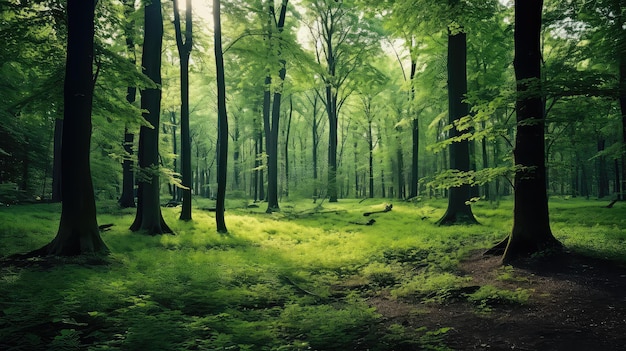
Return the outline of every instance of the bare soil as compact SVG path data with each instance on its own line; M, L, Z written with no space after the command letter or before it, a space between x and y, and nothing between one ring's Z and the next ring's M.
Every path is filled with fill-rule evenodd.
M464 298L451 299L442 304L434 303L425 304L418 302L396 300L380 296L369 300L389 323L396 323L415 328L424 326L431 330L447 327L453 328L446 333L445 342L450 348L457 350L561 350L573 351L580 350L601 351L626 350L626 265L605 260L591 258L572 253L565 253L555 258L520 262L513 268L512 279L497 279L503 272L500 257L487 257L478 251L461 263L459 274L472 277L472 283L479 286L492 285L502 289L514 290L520 288L531 292L528 302L521 305L503 304L490 306L489 312L482 310Z

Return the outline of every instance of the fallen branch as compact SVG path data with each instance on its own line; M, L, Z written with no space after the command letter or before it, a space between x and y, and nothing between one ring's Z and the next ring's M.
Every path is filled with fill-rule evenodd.
M363 216L369 216L373 214L380 213L384 213L388 212L392 210L393 206L392 204L387 204L384 210L369 212L367 212L363 213Z
M352 224L363 225L370 226L374 224L377 221L374 219L370 219L370 220L364 223L358 222L348 222Z

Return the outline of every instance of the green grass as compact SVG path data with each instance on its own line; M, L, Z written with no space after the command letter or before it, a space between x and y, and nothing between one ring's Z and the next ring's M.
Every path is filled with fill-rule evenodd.
M229 201L226 218L229 232L226 236L215 231L214 214L195 208L192 222L177 221L180 208L163 208L164 218L177 234L151 237L131 232L127 229L134 217L134 210L120 210L112 203L99 203L99 223L114 223L113 229L101 234L112 252L108 265L88 264L78 259L59 260L57 265L37 264L26 268L0 267L0 349L23 350L383 350L408 347L444 350L445 330L406 330L400 325L385 326L378 312L367 304L367 299L386 291L393 298L429 303L441 303L450 297L450 293L475 283L457 274L458 262L474 250L487 248L507 235L512 225L512 203L504 200L497 208L488 202L479 202L472 207L481 225L438 227L433 224L445 211L446 201L395 203L392 212L370 216L377 222L369 227L352 223L367 221L362 212L384 209L384 202L374 199L360 203L356 200L343 200L335 204L312 204L310 200L281 203L282 212L267 215L264 207L250 209L242 199ZM604 202L576 200L551 199L552 231L568 248L599 257L622 260L626 251L625 206L620 202L612 209L603 208ZM40 248L53 238L57 230L60 208L59 204L39 204L0 208L0 257ZM484 311L494 304L519 304L528 299L528 292L499 290L487 284L465 298ZM499 279L514 282L504 267ZM210 206L208 200L195 201L198 207Z

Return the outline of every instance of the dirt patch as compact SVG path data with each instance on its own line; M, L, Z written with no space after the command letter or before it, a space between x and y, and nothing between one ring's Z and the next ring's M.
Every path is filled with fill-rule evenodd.
M472 284L480 286L491 285L501 289L511 290L522 289L531 293L528 301L522 305L506 304L490 305L488 311L482 310L465 298L454 299L441 304L425 304L401 301L379 296L370 300L389 323L399 323L407 327L426 327L431 330L450 326L445 340L447 345L456 350L600 350L609 351L626 349L626 266L613 262L591 258L572 253L568 253L548 261L534 261L522 262L515 267L502 267L499 257L483 257L481 252L476 252L459 266L461 275L472 277Z

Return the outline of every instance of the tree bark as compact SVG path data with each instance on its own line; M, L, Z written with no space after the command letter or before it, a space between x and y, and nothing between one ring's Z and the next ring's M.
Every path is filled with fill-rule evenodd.
M90 168L90 145L92 129L91 119L93 90L94 21L95 0L67 0L68 35L66 67L64 89L64 121L63 125L61 170L63 181L61 186L63 199L61 217L57 235L48 245L37 251L42 254L68 256L88 253L93 254L108 253L108 249L100 236L96 216L95 199Z
M505 264L542 251L560 250L562 245L552 234L550 227L546 183L544 126L545 120L543 99L536 83L540 82L541 59L540 42L543 0L515 0L515 54L514 63L517 85L517 98L516 102L517 128L514 153L515 165L523 168L515 173L514 220L512 232L502 259Z
M139 167L144 174L143 180L139 182L138 193L138 205L135 220L129 229L133 231L144 231L150 235L168 233L172 232L162 217L160 205L159 158L159 133L161 93L160 87L161 81L161 56L163 29L161 7L160 2L151 2L145 5L144 24L144 37L142 61L143 73L155 83L157 87L144 89L141 93L141 107L144 112L143 117L150 123L153 128L142 126L140 130L138 154Z
M228 144L228 123L226 103L225 77L222 46L220 0L213 0L214 38L214 46L216 66L217 97L218 111L218 130L217 153L218 157L217 184L216 219L217 231L220 233L228 233L224 217L227 176Z

